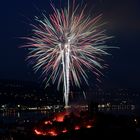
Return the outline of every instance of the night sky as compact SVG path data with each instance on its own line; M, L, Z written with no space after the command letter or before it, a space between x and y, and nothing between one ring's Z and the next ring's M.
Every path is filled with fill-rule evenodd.
M107 62L110 66L109 69L104 72L105 76L102 80L103 81L102 86L109 88L115 87L128 88L133 88L140 89L140 28L140 0L87 0L88 5L95 10L92 12L103 13L105 21L108 21L108 34L115 37L109 41L109 45L120 47L121 48L110 51L113 55L107 58ZM34 22L33 20L36 15L38 16L41 15L41 11L45 10L47 14L50 13L51 9L49 4L49 0L1 0L0 3L0 79L16 80L31 81L37 81L37 76L32 72L32 67L28 65L25 61L25 56L26 58L27 51L23 49L19 49L19 45L20 46L26 43L26 42L18 38L20 37L27 36L31 34L31 28L29 24ZM59 8L60 4L60 0L52 0ZM61 5L63 6L66 0L62 0Z

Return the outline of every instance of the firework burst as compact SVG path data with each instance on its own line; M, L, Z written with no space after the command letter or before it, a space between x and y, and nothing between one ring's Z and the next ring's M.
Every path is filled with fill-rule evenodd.
M53 14L48 17L43 13L43 21L36 17L37 25L32 25L33 29L33 34L31 37L27 37L29 43L23 46L29 48L28 60L32 59L35 63L33 67L36 73L41 68L42 72L46 86L51 79L54 84L56 82L59 90L61 81L64 86L64 94L65 104L67 107L69 98L70 84L78 86L79 88L83 80L88 84L88 76L87 69L91 71L97 78L98 81L101 74L100 69L103 69L105 65L103 65L103 56L109 54L105 51L110 47L104 45L106 40L111 37L106 36L105 31L101 27L105 24L101 20L102 15L96 16L98 17L91 18L90 15L85 14L85 7L81 8L79 5L75 7L74 0L71 7L68 0L68 7L58 10L52 5L53 10Z

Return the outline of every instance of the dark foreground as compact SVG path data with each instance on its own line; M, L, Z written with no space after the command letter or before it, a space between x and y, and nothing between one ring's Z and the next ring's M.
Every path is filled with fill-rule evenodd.
M120 139L127 140L127 139L134 140L140 140L140 117L136 117L130 116L132 117L126 116L116 116L109 114L97 113L96 115L95 112L92 116L92 113L82 112L78 118L75 118L75 114L74 116L73 113L68 115L64 115L64 119L63 122L57 122L56 123L57 119L52 121L52 123L50 119L49 121L51 124L50 126L47 120L47 124L45 124L46 120L46 119L40 120L42 121L36 124L32 123L30 125L29 121L27 124L26 122L21 125L20 123L7 125L3 124L3 127L0 123L0 140L93 140L101 140L99 139L106 140L115 140L113 139L122 140ZM52 136L46 135L45 137L43 132L43 135L35 132L35 128L39 129L40 130L44 130L46 133L48 130L48 128L53 128L54 126L57 130L57 132L61 131L62 126L68 130L66 133L57 133L57 136ZM82 127L79 129L72 129L72 125L73 127L75 125L77 121L81 122L78 124ZM91 127L84 127L84 124L91 122ZM95 121L93 122L89 121L90 119Z
M65 134L57 136L52 137L42 136L37 136L33 134L26 135L20 134L14 134L11 139L12 140L82 140L91 139L95 140L102 139L109 139L111 140L116 139L120 140L122 139L126 140L127 139L136 140L140 140L140 132L136 131L135 129L129 128L92 128L90 129L84 129L80 130ZM10 138L8 139L10 140Z

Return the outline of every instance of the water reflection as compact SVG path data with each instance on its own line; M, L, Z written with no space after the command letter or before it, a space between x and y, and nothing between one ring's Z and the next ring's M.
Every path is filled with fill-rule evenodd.
M10 111L8 110L6 111L2 111L0 114L0 120L3 120L5 122L12 122L16 121L20 119L21 120L25 120L23 119L28 120L33 120L31 121L37 120L35 121L40 120L44 118L48 118L50 117L55 113L52 111L18 111L14 110Z
M17 115L19 119L20 117L20 113L18 111Z

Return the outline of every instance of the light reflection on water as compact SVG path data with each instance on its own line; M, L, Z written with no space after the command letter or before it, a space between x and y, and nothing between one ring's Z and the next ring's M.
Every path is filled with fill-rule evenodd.
M21 120L25 120L23 119L28 120L26 119L33 121L42 120L40 119L51 117L54 113L51 111L19 111L13 110L11 111L4 111L0 113L0 120L5 121L3 122L7 122L11 123L9 122L14 122L20 119Z

